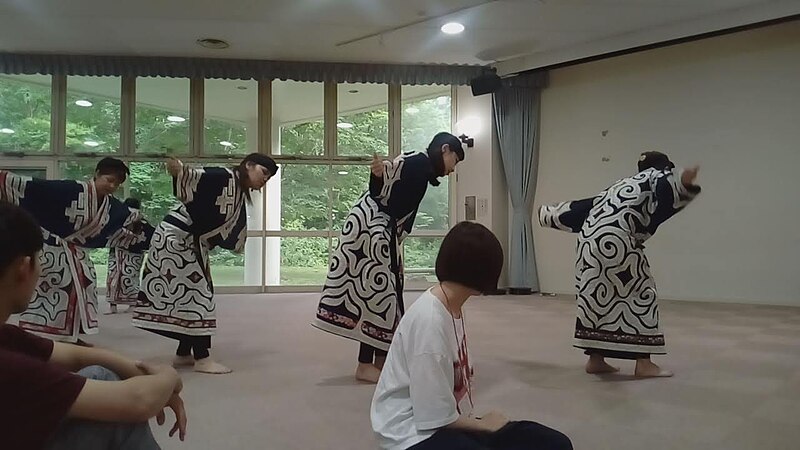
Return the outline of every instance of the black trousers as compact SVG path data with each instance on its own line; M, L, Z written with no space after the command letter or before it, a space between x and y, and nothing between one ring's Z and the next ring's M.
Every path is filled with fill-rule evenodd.
M148 329L147 331L172 339L178 340L179 344L176 353L180 357L193 355L195 360L203 359L210 356L211 340L211 336L192 336L180 333L169 331Z
M363 343L360 344L358 360L361 363L370 364L374 363L375 357L386 357L387 352L368 345Z
M432 436L424 441L413 446L408 450L573 450L570 439L560 432L534 422L525 421L510 422L495 433L475 433L458 430L440 429Z

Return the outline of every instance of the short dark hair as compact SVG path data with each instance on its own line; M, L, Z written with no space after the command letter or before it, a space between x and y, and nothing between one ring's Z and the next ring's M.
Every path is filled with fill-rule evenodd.
M246 165L250 162L265 167L271 174L271 176L275 176L280 168L275 161L270 157L260 153L252 153L245 156L245 157L236 168L240 185L243 188L244 194L248 202L251 202L251 198L249 189L245 189L246 176L247 172Z
M0 274L4 274L12 262L18 258L27 256L34 257L43 248L43 237L41 229L38 223L27 211L20 207L4 201L0 201Z
M638 168L640 172L653 168L661 171L674 168L675 166L666 154L656 151L649 151L641 154L638 163Z
M141 209L141 203L139 199L131 197L128 198L123 201L123 204L129 208L136 209L138 210Z
M455 282L480 292L489 292L495 290L503 267L504 257L501 245L495 235L487 228L480 224L466 221L459 223L448 232L443 241L436 259L435 268L436 276L440 282Z
M461 162L465 159L465 155L461 140L451 133L445 132L440 132L435 135L429 145L426 151L434 167L434 177L429 183L435 187L439 185L437 178L445 175L445 170L441 146L447 144L452 152L455 152Z
M97 175L114 175L121 180L119 182L124 182L130 173L129 169L125 163L118 159L110 157L105 157L98 162L95 170Z

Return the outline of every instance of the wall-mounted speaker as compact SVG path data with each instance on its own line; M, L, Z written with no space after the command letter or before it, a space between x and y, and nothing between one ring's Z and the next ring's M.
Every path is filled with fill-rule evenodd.
M502 87L502 82L500 77L495 74L487 74L473 79L469 82L472 90L473 96L477 96L492 93L498 90Z

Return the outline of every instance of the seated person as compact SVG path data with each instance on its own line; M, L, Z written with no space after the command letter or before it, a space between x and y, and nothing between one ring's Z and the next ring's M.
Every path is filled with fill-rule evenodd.
M485 227L477 223L461 222L450 231L443 241L436 260L435 269L439 284L423 294L408 310L401 320L393 340L372 401L371 422L381 447L388 450L467 450L510 449L572 450L571 441L560 432L530 421L511 422L501 413L491 412L481 417L472 417L471 367L469 361L462 306L471 296L495 289L503 264L503 251L496 237Z
M11 450L48 449L79 449L83 450L118 449L128 450L159 449L148 425L149 418L156 417L159 424L165 423L164 408L170 407L177 418L169 436L178 432L181 440L185 439L186 417L181 397L182 383L174 368L135 362L110 351L56 342L36 336L6 322L10 315L24 311L33 295L40 275L39 254L43 244L41 228L23 208L0 201L0 400L0 447Z

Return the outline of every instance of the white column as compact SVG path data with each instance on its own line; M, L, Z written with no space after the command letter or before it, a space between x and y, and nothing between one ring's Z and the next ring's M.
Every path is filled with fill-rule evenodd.
M255 237L249 237L246 242L245 249L245 259L244 282L245 286L260 286L262 282L261 270L263 249L261 238ZM247 204L247 213L248 217L247 226L247 230L261 230L262 228L264 210L263 205L263 192L251 191L252 204ZM258 126L257 119L253 118L247 122L246 134L247 148L247 153L252 153L257 151L258 134Z
M267 230L280 230L281 206L281 188L283 169L281 169L275 177L269 181L266 189L267 201L266 220L267 226ZM280 284L280 238L275 237L267 238L266 247L266 267L264 268L266 275L266 284L274 286ZM274 154L280 154L280 127L277 123L273 123L272 128L272 148Z

